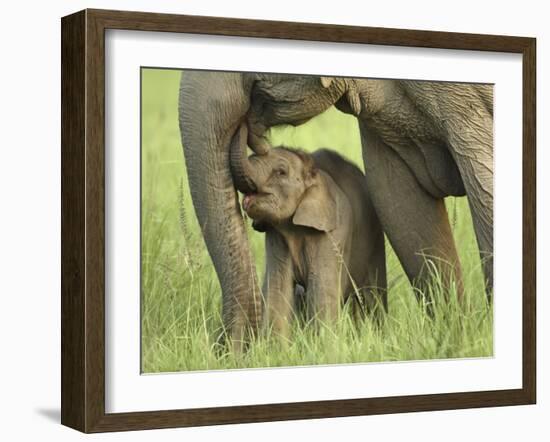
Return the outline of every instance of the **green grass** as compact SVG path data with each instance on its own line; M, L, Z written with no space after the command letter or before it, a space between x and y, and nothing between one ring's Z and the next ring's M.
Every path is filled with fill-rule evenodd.
M221 294L217 278L200 233L190 197L177 119L177 106L180 71L147 69L143 71L142 102L142 372L158 372L389 361L492 356L493 347L493 326L492 309L487 308L483 286L482 272L466 198L449 198L447 204L454 234L461 258L465 280L465 303L460 307L454 301L437 303L433 317L429 317L415 297L396 257L388 244L389 313L380 327L367 320L356 326L345 310L337 324L316 331L294 323L290 341L285 346L265 336L260 338L243 354L220 352L215 343L221 324ZM356 119L332 109L300 127L277 129L271 132L272 145L283 144L311 150L321 147L333 148L361 166L361 150ZM263 272L263 235L250 229L250 235L259 275ZM436 283L433 289L436 297L441 297Z

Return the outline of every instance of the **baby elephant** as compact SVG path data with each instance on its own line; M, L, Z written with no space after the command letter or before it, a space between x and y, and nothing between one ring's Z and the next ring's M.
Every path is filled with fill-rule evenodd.
M246 156L245 133L241 132L234 137L231 149L231 168L236 188L245 194L241 205L252 221L255 229L266 232L266 271L263 287L265 299L265 320L276 334L286 336L296 305L295 293L298 285L304 288L307 317L330 323L337 317L340 307L350 296L358 302L354 307L355 311L387 306L385 255L383 233L368 193L364 174L355 166L333 151L323 149L310 154L301 150L282 147L273 148L265 155Z

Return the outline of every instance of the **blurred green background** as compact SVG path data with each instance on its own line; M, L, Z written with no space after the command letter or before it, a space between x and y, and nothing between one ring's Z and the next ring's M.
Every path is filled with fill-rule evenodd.
M290 344L283 347L267 339L259 339L245 355L237 355L216 349L216 341L221 325L221 293L215 273L199 230L189 191L178 123L178 93L181 70L142 69L142 146L142 236L141 241L142 263L142 372L150 372L261 367L400 360L491 356L493 345L492 311L486 304L480 262L466 198L447 198L447 205L465 276L465 304L460 307L453 302L438 306L433 319L428 318L417 301L390 246L386 244L388 257L389 313L382 327L376 327L368 320L357 328L346 314L330 332L319 334L295 325ZM363 169L357 119L332 108L302 126L271 129L270 136L271 144L299 147L309 151L322 147L328 147L338 151ZM263 272L263 234L248 229L260 279Z

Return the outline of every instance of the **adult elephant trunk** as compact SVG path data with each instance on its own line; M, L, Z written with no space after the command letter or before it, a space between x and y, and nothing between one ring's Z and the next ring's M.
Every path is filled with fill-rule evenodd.
M261 295L245 228L229 166L229 146L233 136L250 107L250 87L242 75L234 73L183 72L180 87L179 112L180 128L190 190L197 217L210 255L220 282L222 293L222 312L225 331L232 339L235 350L239 350L249 337L249 332L253 332L259 327L261 311Z
M248 134L247 125L243 123L237 130L232 140L230 150L230 164L231 172L235 186L239 191L245 194L257 192L257 187L253 179L253 169L247 155L247 146L246 142Z

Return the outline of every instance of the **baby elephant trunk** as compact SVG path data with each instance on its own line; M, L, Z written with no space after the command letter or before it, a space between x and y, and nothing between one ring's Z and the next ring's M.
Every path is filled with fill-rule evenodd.
M248 131L246 126L243 122L237 130L231 142L230 151L230 166L231 172L236 189L245 194L255 193L258 190L253 178L254 172L250 162L247 156L247 139Z

